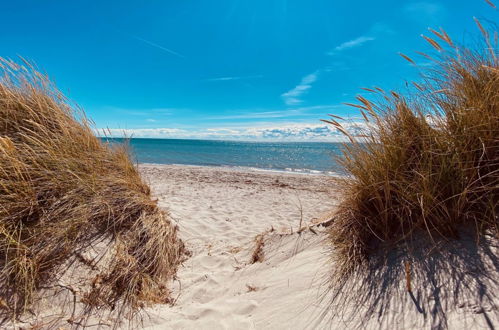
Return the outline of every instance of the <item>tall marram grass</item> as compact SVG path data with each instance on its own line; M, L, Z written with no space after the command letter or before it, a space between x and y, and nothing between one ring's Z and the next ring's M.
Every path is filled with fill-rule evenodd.
M91 123L80 110L72 106L47 78L27 63L23 66L1 58L0 64L3 75L0 84L0 310L3 318L19 315L35 300L40 288L54 282L61 267L72 263L82 251L101 242L110 242L111 258L88 283L89 290L82 301L91 306L114 308L118 305L135 308L150 302L164 302L169 299L165 283L174 277L183 252L183 245L177 238L176 227L151 199L149 187L142 182L136 168L130 160L125 146L108 146L95 137Z
M330 239L334 249L340 278L367 264L374 255L382 255L396 245L403 244L410 246L414 238L422 235L436 244L437 240L458 238L461 230L473 229L478 241L487 233L498 234L499 196L499 72L497 31L489 32L476 20L483 39L479 46L472 48L456 45L444 30L431 30L433 37L423 36L434 49L436 55L420 54L433 64L423 74L422 82L414 84L415 90L403 96L395 92L386 92L379 88L364 89L374 95L371 99L359 96L360 103L353 105L359 109L364 117L365 135L361 137L350 136L335 117L325 121L341 129L353 142L345 145L342 163L350 176L341 182L345 193L330 231ZM409 62L416 64L409 56L401 55Z

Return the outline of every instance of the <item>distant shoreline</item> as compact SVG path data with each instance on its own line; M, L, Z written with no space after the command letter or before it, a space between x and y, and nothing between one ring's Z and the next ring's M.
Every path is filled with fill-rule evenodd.
M331 171L322 171L307 169L284 169L262 168L241 166L219 165L221 166L209 165L175 164L165 164L155 163L139 162L138 164L139 168L152 167L170 167L168 168L174 167L183 168L220 170L233 172L252 173L258 173L292 175L305 175L335 177L342 177L343 175L339 173Z

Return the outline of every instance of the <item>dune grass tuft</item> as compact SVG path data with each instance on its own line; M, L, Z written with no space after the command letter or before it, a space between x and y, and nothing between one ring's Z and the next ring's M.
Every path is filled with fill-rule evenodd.
M92 129L92 124L79 109L71 105L46 77L38 72L28 63L21 65L9 60L0 59L0 65L3 75L0 85L0 312L3 319L19 316L35 301L39 290L55 281L61 269L81 257L81 253L90 247L107 242L111 256L105 264L99 268L93 279L89 277L88 290L82 300L88 307L109 308L128 307L135 309L149 303L168 301L168 291L165 285L174 277L183 253L183 245L177 237L177 228L151 198L150 189L141 179L124 146L104 144L96 137Z
M345 144L342 162L349 176L342 181L344 196L330 230L330 240L334 248L340 278L367 264L370 258L401 244L409 246L417 235L423 235L436 245L437 240L458 238L462 229L473 228L479 241L486 233L498 234L499 178L499 72L497 31L490 33L476 20L483 37L479 47L473 49L455 44L445 31L430 30L433 36L423 36L434 49L436 56L418 53L431 61L430 69L424 70L422 82L414 83L415 91L402 95L395 92L385 92L379 88L365 89L373 95L371 100L359 95L359 104L352 105L362 111L365 135L361 137L350 136L334 116L325 121L337 127L351 139L352 143ZM413 65L417 62L406 55L400 55Z
M335 126L351 141L344 144L343 155L339 159L348 175L338 180L342 199L332 218L328 240L335 266L328 291L331 295L323 315L345 322L349 328L365 328L373 319L377 327L422 328L493 327L495 306L499 281L497 274L499 230L499 90L498 32L488 30L475 19L483 39L472 48L456 44L443 29L430 31L431 35L423 37L433 49L432 54L418 53L426 65L418 67L418 61L405 54L400 54L408 63L421 70L422 78L403 93L385 91L378 87L363 89L366 93L357 97L358 103L350 105L360 110L363 120L353 124L362 133L355 136L345 129L341 118L334 116L324 121ZM484 313L484 318L473 317L477 313ZM457 308L462 310L450 317Z

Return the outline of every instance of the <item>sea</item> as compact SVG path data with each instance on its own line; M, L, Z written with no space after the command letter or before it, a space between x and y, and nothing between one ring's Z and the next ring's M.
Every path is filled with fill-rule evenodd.
M342 168L337 161L337 157L341 155L342 143L310 142L253 142L206 140L169 139L139 138L124 139L118 138L102 138L109 143L125 143L129 145L132 158L138 163L191 165L224 167L247 168L255 170L290 172L308 174L344 175Z

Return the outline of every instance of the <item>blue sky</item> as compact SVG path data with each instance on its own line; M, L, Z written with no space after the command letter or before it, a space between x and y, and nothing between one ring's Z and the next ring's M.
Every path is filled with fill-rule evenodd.
M386 89L401 89L407 80L417 78L417 70L397 55L398 51L408 54L429 49L420 36L429 27L444 27L455 40L462 42L474 42L477 32L472 16L497 22L497 13L482 0L403 1L263 0L85 1L16 0L2 2L2 19L0 23L0 56L13 58L20 55L34 62L55 81L58 87L71 99L83 107L99 128L109 127L117 134L125 129L129 135L154 137L311 140L327 138L332 132L318 121L329 113L353 117L358 114L341 103L353 101L360 87L380 86Z

